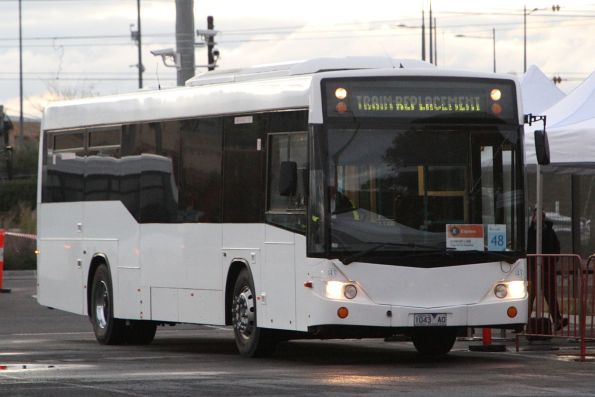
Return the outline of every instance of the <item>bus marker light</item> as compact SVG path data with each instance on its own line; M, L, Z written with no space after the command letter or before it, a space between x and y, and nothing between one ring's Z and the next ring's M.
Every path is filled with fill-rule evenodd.
M348 309L345 307L341 307L337 310L337 314L339 318L343 319L347 317L349 313Z
M335 95L337 99L342 100L346 98L347 96L347 90L344 88L340 87L335 90Z
M510 318L515 318L517 316L518 312L516 307L512 306L507 309L507 314L509 317Z
M345 102L339 102L336 106L336 111L339 113L343 113L347 112L348 108Z
M492 103L491 109L493 114L497 115L501 114L502 110L501 104L495 103L493 105Z
M490 91L490 96L493 101L498 101L501 99L502 95L501 91L499 89L495 88Z
M307 288L313 288L313 284L312 281L307 281L305 282L304 283L304 287Z

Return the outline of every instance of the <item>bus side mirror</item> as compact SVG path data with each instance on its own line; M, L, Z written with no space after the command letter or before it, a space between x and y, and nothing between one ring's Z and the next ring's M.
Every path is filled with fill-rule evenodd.
M284 161L280 163L279 182L279 194L282 196L292 196L296 194L297 188L297 163L292 161Z
M549 144L546 131L544 130L536 130L534 133L535 149L537 162L541 165L546 165L550 164L550 155Z

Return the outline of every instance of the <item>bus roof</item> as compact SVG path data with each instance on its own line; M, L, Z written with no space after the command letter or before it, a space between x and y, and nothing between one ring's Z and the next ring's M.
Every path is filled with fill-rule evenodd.
M323 58L290 63L258 66L244 69L224 70L203 73L187 81L186 86L157 90L141 90L130 93L54 102L49 104L44 111L42 130L52 130L173 119L291 109L307 109L313 104L309 122L322 122L321 109L317 111L320 91L319 81L325 77L370 76L449 76L508 79L516 81L513 76L441 69L425 62L415 60L366 57L347 57L343 58Z

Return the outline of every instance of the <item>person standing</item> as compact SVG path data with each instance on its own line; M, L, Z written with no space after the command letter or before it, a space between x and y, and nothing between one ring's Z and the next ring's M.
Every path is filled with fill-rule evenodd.
M562 317L557 300L557 286L556 269L557 257L543 257L541 276L541 289L549 307L550 314L556 330L560 330L568 325L568 319ZM560 254L560 242L553 228L553 222L545 217L545 213L542 213L542 254ZM527 250L528 254L536 254L536 210L533 210L532 220L528 231ZM537 281L536 276L535 266L528 266L529 292L529 316L531 314L535 297L535 286Z

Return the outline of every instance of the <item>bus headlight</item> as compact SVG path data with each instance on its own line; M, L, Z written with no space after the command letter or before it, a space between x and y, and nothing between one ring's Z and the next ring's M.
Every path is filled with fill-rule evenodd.
M508 292L508 289L506 285L504 284L497 284L494 289L494 293L496 296L497 297L501 299L506 297Z
M357 288L355 285L351 284L347 284L344 288L344 296L348 299L354 299L357 295Z
M516 281L512 281L508 282L508 297L511 299L521 299L525 297L527 292L526 287L526 285L525 281L522 281L518 280Z
M517 280L516 281L505 282L497 284L494 288L494 293L496 297L501 299L505 298L512 299L520 299L526 297L526 286L524 281Z
M352 283L346 283L339 281L327 281L325 291L326 297L332 299L354 299L357 295L357 287Z

